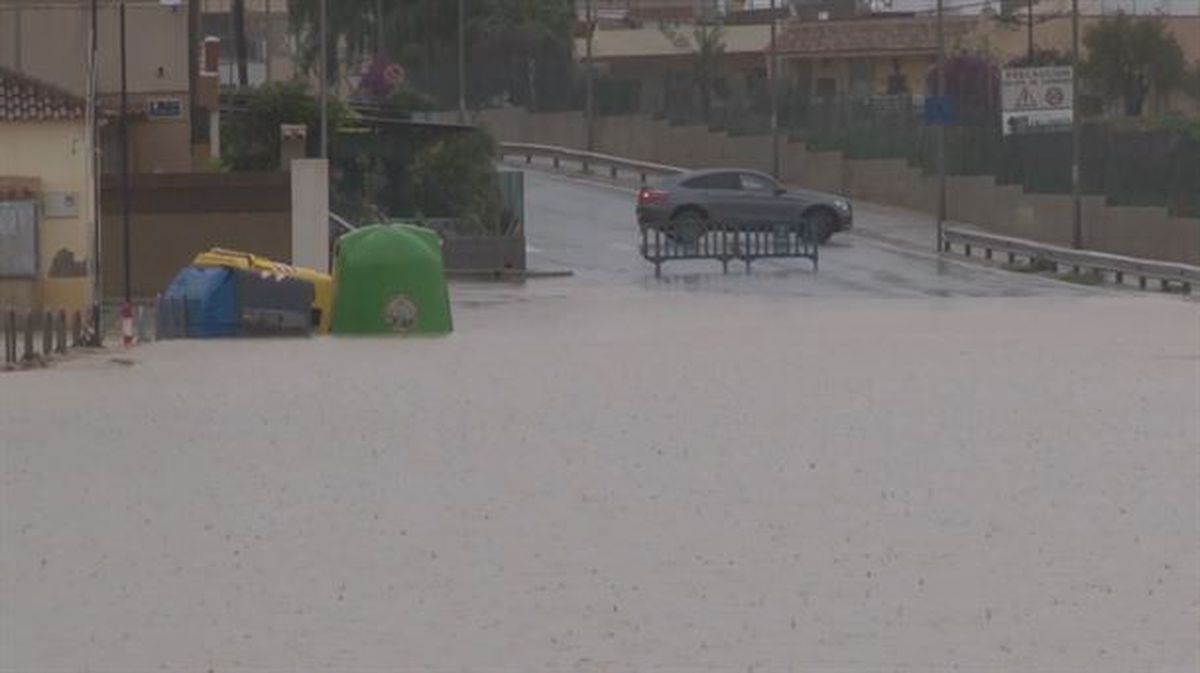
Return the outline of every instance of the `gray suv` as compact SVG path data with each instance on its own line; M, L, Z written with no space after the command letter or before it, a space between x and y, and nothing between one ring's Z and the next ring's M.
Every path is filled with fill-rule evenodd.
M852 207L847 199L809 190L784 188L770 176L757 171L737 169L709 169L683 173L669 178L657 187L645 187L638 193L637 218L642 230L660 230L672 239L686 243L693 243L707 231L716 228L750 228L767 230L787 227L801 233L809 232L820 243L826 242L833 233L850 229L853 222Z

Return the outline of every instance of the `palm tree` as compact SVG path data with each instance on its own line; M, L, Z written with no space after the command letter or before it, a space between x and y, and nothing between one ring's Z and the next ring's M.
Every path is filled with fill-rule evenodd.
M706 123L710 121L712 98L720 70L722 58L725 52L724 31L721 26L705 27L701 26L695 29L694 40L696 46L695 55L695 82L699 92L703 118Z
M245 20L245 0L233 0L232 11L235 51L237 64L238 82L240 87L248 87L248 53Z

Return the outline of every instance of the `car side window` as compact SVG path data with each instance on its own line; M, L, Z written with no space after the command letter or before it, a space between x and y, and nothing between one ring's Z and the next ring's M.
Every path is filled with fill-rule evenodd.
M683 183L683 186L692 189L711 189L738 190L742 188L742 184L736 173L712 173L693 178Z
M739 174L741 188L745 190L756 191L768 191L773 192L776 188L775 184L763 177L754 174L746 173Z

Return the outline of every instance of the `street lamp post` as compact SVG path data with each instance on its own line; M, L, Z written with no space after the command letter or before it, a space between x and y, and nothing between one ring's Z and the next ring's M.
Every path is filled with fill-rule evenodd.
M328 136L328 49L327 0L320 0L319 7L320 70L320 82L319 86L320 98L320 157L327 160L329 147Z
M466 95L465 43L465 5L464 0L458 0L457 9L457 66L458 92L458 120L459 124L465 124L467 120Z
M945 135L946 115L942 113L936 121L936 158L938 177L937 221L936 232L936 248L939 253L942 249L944 227L947 213L946 178ZM945 48L943 0L938 0L936 21L937 57L937 72L935 96L940 107L944 108L946 89L945 66Z
M102 345L103 332L102 315L103 289L101 260L100 197L99 179L100 174L97 112L98 56L98 0L91 0L87 94L87 125L88 147L87 167L89 180L92 247L92 289L91 322L93 331L90 338L90 345L97 347Z
M126 1L121 0L119 6L119 53L120 75L120 118L119 131L121 166L123 271L124 301L121 314L123 340L126 346L132 345L133 334L132 281L131 237L131 172L129 152L127 65L126 14Z
M1080 123L1078 70L1079 64L1079 15L1078 0L1072 0L1072 186L1073 210L1072 243L1074 248L1083 248L1082 214L1080 190Z
M587 151L594 151L595 147L594 136L594 116L595 112L594 95L594 80L595 76L593 60L593 47L594 21L592 0L587 0L585 5L586 19L586 51L585 116L586 147Z
M779 101L779 90L778 75L779 65L777 55L777 19L776 14L777 0L771 0L770 8L771 12L770 21L769 73L768 82L770 89L770 124L772 136L772 174L777 180L780 176L780 132L778 115Z

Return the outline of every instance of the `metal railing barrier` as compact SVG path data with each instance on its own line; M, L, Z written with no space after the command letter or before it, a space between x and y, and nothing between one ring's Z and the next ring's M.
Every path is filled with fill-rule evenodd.
M640 252L644 258L654 264L656 277L661 277L662 265L669 261L713 259L721 262L723 271L727 273L730 261L741 260L749 273L753 260L769 258L805 258L811 261L815 272L819 266L819 245L808 222L799 225L740 223L727 224L702 220L687 220L642 227Z
M1046 266L1047 270L1057 273L1060 268L1068 268L1077 274L1085 270L1123 285L1127 277L1136 278L1139 289L1147 289L1149 280L1156 280L1163 291L1175 288L1188 295L1195 285L1200 284L1200 267L1182 263L1159 261L1064 247L1024 239L1008 237L957 227L950 227L945 230L942 241L942 249L949 254L957 245L966 257L973 257L976 250L981 251L985 259L990 260L997 254L1005 254L1008 264L1014 264L1020 259Z

